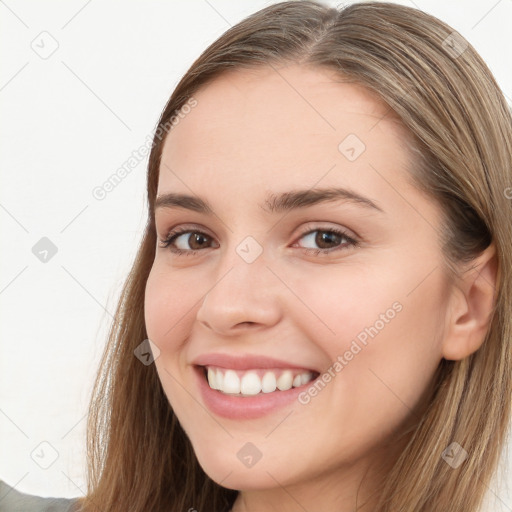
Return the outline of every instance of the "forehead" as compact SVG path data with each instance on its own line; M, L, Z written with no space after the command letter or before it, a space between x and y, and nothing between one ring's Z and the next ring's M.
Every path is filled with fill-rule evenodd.
M158 192L177 188L184 191L184 184L193 189L207 182L209 191L224 187L234 188L233 178L236 177L236 186L241 189L263 185L268 189L290 188L290 184L312 186L320 179L325 186L346 184L369 190L369 164L392 167L396 171L408 167L408 155L402 144L406 132L394 119L388 106L374 94L359 85L343 82L333 71L294 65L237 70L225 73L193 95L198 102L169 133L164 144ZM356 142L356 151L362 155L351 162L343 152L346 143Z

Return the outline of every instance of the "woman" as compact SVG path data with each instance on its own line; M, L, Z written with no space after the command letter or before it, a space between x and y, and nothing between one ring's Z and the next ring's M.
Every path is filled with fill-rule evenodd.
M421 11L389 3L367 2L337 10L308 0L270 5L228 30L195 61L173 92L156 129L148 170L148 222L137 258L123 290L91 403L88 430L90 475L88 496L73 503L86 511L299 511L478 511L502 449L510 418L511 366L512 120L506 101L487 66L468 43L444 23Z

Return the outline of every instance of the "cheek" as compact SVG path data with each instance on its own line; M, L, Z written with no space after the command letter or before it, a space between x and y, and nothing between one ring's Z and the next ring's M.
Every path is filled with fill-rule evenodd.
M446 285L439 269L424 279L428 271L421 265L405 267L396 264L382 265L378 268L347 266L335 268L330 272L326 268L310 271L307 279L287 275L298 300L291 298L287 304L286 311L291 320L309 339L322 347L332 360L349 349L354 340L363 347L382 347L401 351L428 352L441 347L434 341L442 334L442 323L447 305Z
M185 379L182 373L185 364L184 359L185 355L182 348L187 339L193 320L191 309L194 302L190 286L182 286L178 277L163 269L161 264L156 261L147 279L145 291L144 310L147 334L149 339L158 346L160 352L159 357L155 359L156 369L163 388L168 400L176 411L185 411L193 405L190 401L190 397L179 383Z
M186 315L191 308L191 302L188 298L191 293L190 286L183 286L178 278L163 270L159 264L155 263L148 277L146 285L144 306L146 327L149 338L157 344L163 353L173 349L173 340L178 343L191 320L191 315Z
M375 432L391 431L414 409L431 380L441 358L442 317L446 306L442 277L436 272L416 290L412 283L420 282L426 273L420 269L410 273L403 271L393 273L390 266L386 272L372 274L369 268L364 272L346 268L339 270L343 275L331 274L328 278L319 274L297 286L298 296L305 298L309 311L298 306L294 310L294 321L309 338L328 355L332 365L325 371L331 376L327 388L332 385L335 415L339 415L339 421L347 420L345 416L347 410L357 425L364 423Z
M397 318L403 314L404 294L400 282L391 278L389 274L372 273L370 269L364 270L346 265L339 268L312 270L306 279L289 279L299 300L290 299L287 311L309 340L322 347L332 361L350 349L354 342L362 347L369 346L371 340L383 338L390 325L401 320Z

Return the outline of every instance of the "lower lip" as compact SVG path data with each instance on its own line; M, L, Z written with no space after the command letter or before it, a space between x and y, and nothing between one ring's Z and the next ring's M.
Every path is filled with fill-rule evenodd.
M221 392L210 387L204 374L204 368L195 366L194 371L197 377L202 398L209 409L214 413L219 416L232 419L252 419L261 417L269 414L289 404L298 399L298 395L314 383L314 380L298 387L293 387L285 391L277 391L269 393L261 393L257 395L245 397L241 396L228 395Z

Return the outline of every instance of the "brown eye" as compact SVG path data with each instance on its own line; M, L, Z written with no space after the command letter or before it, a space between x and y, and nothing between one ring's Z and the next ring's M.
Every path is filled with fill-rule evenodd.
M302 247L309 251L313 251L316 253L327 253L342 249L349 246L357 246L357 241L340 230L332 229L314 229L316 230L311 230L301 236L300 239L308 240L307 243L317 247Z
M207 241L209 237L201 233L198 233L194 232L190 234L189 233L188 238L186 237L185 236L186 244L187 242L192 250L197 250L202 248L207 245ZM179 236L178 239L180 238Z
M170 248L171 251L179 253L193 253L208 246L209 241L212 240L210 236L200 231L186 230L182 230L180 231L175 231L170 233L166 239L162 241L161 247L166 248Z

